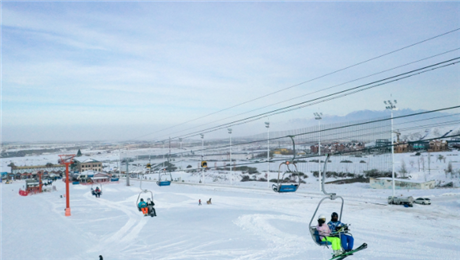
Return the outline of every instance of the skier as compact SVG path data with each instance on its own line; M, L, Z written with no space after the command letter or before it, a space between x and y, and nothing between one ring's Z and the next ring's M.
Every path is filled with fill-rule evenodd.
M203 205L201 203L201 199L199 199L199 204L197 205Z
M331 242L333 251L335 256L342 254L342 252L340 244L340 238L331 236L331 231L326 223L326 216L322 214L318 217L318 225L316 226L316 230L318 231L321 241L327 241Z
M148 210L146 202L141 198L139 203L138 205L139 209L143 212L144 216L147 216L148 214Z
M328 226L332 232L332 234L336 234L340 237L342 247L345 252L349 252L353 249L354 239L351 234L347 233L348 229L348 226L338 221L338 214L334 211L331 216L331 220L332 221L328 222Z
M156 212L154 206L155 205L153 201L149 198L148 197L147 202L148 214L152 215L150 216L152 217L156 216Z

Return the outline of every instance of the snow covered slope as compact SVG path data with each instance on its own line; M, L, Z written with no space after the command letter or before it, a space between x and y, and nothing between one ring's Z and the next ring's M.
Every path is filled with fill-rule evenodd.
M65 191L63 182L56 182L58 191L25 197L18 196L18 190L25 184L21 181L0 186L2 197L2 242L1 259L97 259L100 254L106 259L329 259L332 249L320 248L314 244L308 232L308 224L317 205L322 196L317 191L317 183L303 185L295 194L277 194L267 189L265 183L239 183L235 186L220 184L199 185L174 183L169 187L159 187L152 182L143 182L142 186L154 192L158 217L144 217L137 209L135 203L140 190L137 181L131 180L134 186L126 187L123 183L103 186L103 195L97 199L91 195L89 186L71 185L71 217L64 217L65 199L60 197ZM414 196L427 195L432 199L433 206L416 205L412 208L386 205L386 198L391 190L371 190L366 183L345 185L328 185L328 190L336 192L345 198L343 222L352 224L351 229L357 246L366 241L370 247L348 259L456 259L460 254L458 229L460 231L460 190L454 189L419 191L397 191L405 195L409 193ZM329 217L332 212L341 210L337 201L325 204L319 211ZM199 198L204 202L212 197L212 205L197 206Z

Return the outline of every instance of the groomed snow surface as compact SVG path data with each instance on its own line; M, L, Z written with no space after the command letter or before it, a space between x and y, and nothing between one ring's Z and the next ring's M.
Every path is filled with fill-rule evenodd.
M318 183L303 184L296 193L278 194L267 188L267 184L254 182L236 183L232 186L224 184L190 184L174 183L168 187L159 187L153 182L143 182L142 187L153 191L158 217L143 217L136 207L136 200L140 190L138 180L132 180L129 188L122 179L118 184L103 185L103 195L99 199L91 195L90 186L70 185L72 216L64 217L65 199L60 197L65 193L65 184L61 181L54 182L58 191L24 197L18 196L18 190L23 187L24 181L0 185L2 197L2 241L1 260L22 259L97 259L100 254L105 260L116 259L330 259L332 249L317 246L312 240L308 230L308 224L317 205L322 197L318 191ZM340 185L327 185L328 191L333 191L344 197L345 203L342 222L350 223L356 246L366 242L369 248L347 258L351 259L460 259L460 189L445 189L418 191L397 190L398 194L431 197L432 206L415 205L411 208L386 204L386 199L392 190L371 190L368 183ZM333 211L341 212L338 200L324 202L318 213L326 214L328 221ZM212 197L212 205L205 204ZM200 198L203 205L197 206Z

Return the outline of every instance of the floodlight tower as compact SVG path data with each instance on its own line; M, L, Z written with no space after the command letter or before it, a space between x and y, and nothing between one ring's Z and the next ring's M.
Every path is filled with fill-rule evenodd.
M269 143L269 131L270 123L268 120L266 123L265 121L265 126L267 129L267 186L270 187L269 180L270 169L270 165L269 150L270 152Z
M229 163L230 167L230 174L231 184L233 184L233 179L232 168L231 163L232 165L232 148L231 150L232 142L232 128L228 128L229 137L230 143L230 165Z
M204 155L204 134L202 133L200 134L202 141L202 151L201 160L200 164L202 169L201 170L201 176L202 182L204 185L204 168L202 164L203 163Z
M322 117L323 114L320 112L314 112L315 120L318 120L318 124L319 128L318 132L319 136L318 149L318 167L319 165L318 172L318 180L321 180L321 162L320 158L321 154L321 128L320 124ZM322 190L321 183L321 181L319 181L320 188L320 192Z
M385 106L386 104L386 109L390 110L391 112L391 143L392 163L392 182L393 194L393 198L395 195L395 171L394 156L394 152L393 133L393 111L396 110L397 110L396 103L397 105L397 100L393 100L393 102L390 100L386 101L384 101Z

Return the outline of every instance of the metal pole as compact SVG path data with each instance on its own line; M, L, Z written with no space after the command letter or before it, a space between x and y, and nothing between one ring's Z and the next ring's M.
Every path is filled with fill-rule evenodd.
M126 159L126 170L127 182L127 186L130 186L129 177L128 164L128 162L129 164L128 159Z
M319 133L318 151L318 179L320 186L320 191L322 190L321 181L321 159L320 161L321 153L321 130L320 121L322 118L322 113L320 113L316 112L315 114L314 112L315 118L317 121L318 119L319 126L318 135Z
M397 110L396 106L397 102L396 100L390 101L392 100L387 100L389 101L384 101L385 106L386 104L386 109L389 109L391 113L390 112L391 118L391 140L390 145L391 143L392 162L392 182L393 194L393 198L395 195L395 170L394 155L394 151L393 132L393 110Z
M122 175L121 170L122 165L121 158L121 150L120 148L119 155L119 168L118 166L119 172L119 178L123 177L122 176L121 173Z
M231 164L232 162L232 148L231 150L232 142L232 130L230 127L228 130L230 137L230 164L229 162L230 170L230 174L231 186L233 183L233 176Z
M65 216L71 216L70 204L69 183L69 166L70 162L66 163L65 162L66 168L66 205Z
M267 187L270 188L270 182L269 184L270 175L269 177L270 171L270 161L269 154L270 149L269 145L270 145L269 139L270 141L269 129L269 125L270 125L269 121L265 122L265 123L267 130Z
M391 143L392 161L392 180L393 198L395 195L395 172L394 155L394 151L393 134L393 107L391 110Z
M201 165L203 161L204 157L204 136L205 135L201 134L202 144L202 148L201 163L200 162L201 168L201 180L204 185L204 167Z
M318 154L319 155L318 162L319 170L318 175L320 179L321 177L321 159L320 161L321 155L321 131L320 122L322 121L318 120L319 124L319 137ZM321 190L321 187L320 188Z

